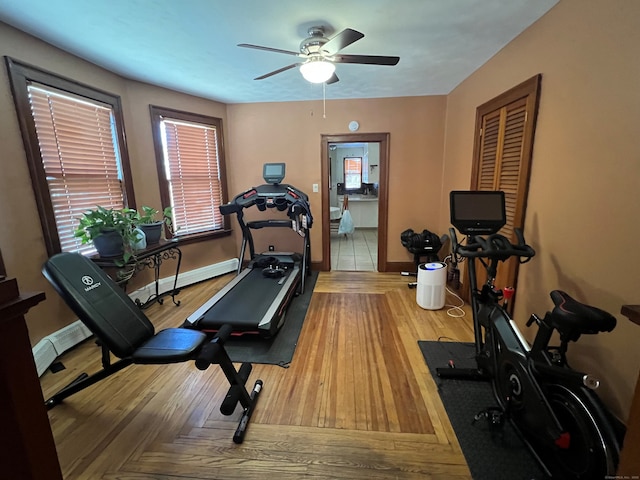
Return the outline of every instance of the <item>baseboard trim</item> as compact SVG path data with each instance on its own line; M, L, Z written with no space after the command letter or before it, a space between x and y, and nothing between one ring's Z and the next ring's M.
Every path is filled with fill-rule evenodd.
M60 329L43 338L31 349L36 365L38 376L42 375L56 359L63 353L92 335L88 329L79 319L74 322ZM232 259L182 273L178 275L177 289L229 273L237 270L238 259ZM143 302L147 300L151 294L155 294L155 281L129 294L130 298ZM174 277L167 277L159 280L158 285L159 293L170 291L174 285Z
M202 281L217 277L237 270L238 260L239 259L236 258L225 261L179 274L177 284L177 289L198 283ZM138 300L143 303L151 296L155 294L155 282L152 282L147 285L133 292L129 295L134 301ZM172 290L174 285L174 277L167 277L159 280L158 285L158 292L161 294Z
M32 352L35 362L38 376L41 376L48 367L54 362L58 355L54 346L48 337L45 337L33 347Z

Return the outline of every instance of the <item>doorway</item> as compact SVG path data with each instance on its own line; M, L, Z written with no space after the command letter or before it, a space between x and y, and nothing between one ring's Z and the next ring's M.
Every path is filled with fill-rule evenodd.
M330 240L331 271L377 271L377 250L379 169L379 143L329 143L330 176L329 180ZM344 233L340 227L347 214L354 228L352 232Z
M323 255L321 268L325 271L336 269L338 265L334 258L336 254L349 255L349 249L354 257L358 248L365 248L371 256L371 268L367 264L362 251L364 270L386 271L388 182L389 133L373 134L323 135L321 143L322 155L322 213ZM332 204L342 205L343 197L351 198L349 208L357 223L366 227L343 239L331 233ZM340 164L336 173L335 161L344 162L345 158L354 159L367 169L363 179L369 180L369 175L378 182L361 181L362 185L357 189L355 185L345 188L344 181L344 164ZM358 154L361 145L371 146L375 159L370 166L366 153ZM375 221L369 224L363 217L370 214L375 205L377 211ZM358 270L355 264L351 268L348 261L337 269ZM340 148L344 155L332 155ZM375 253L371 253L372 245L375 245ZM366 228L367 225L375 225L375 228ZM337 183L342 184L339 192Z

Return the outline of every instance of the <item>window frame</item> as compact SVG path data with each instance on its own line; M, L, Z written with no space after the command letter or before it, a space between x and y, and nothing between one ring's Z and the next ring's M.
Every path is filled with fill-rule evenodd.
M201 124L213 127L217 130L217 141L218 167L220 174L220 187L222 194L222 204L226 204L229 200L228 196L223 127L221 118L204 115L149 104L151 119L152 132L161 201L163 208L172 205L170 191L165 169L164 147L162 140L161 125L163 118ZM183 235L177 235L168 228L166 232L167 238L179 237L181 244L192 243L231 235L228 217L222 214L222 228L214 230Z
M39 145L35 122L32 114L29 99L28 84L32 82L77 96L112 106L115 125L115 131L120 158L120 167L122 171L123 203L130 208L136 208L132 178L125 134L121 100L119 96L107 92L5 56L5 59L17 116L25 149L26 156L48 256L61 252L61 245L55 219L55 215Z

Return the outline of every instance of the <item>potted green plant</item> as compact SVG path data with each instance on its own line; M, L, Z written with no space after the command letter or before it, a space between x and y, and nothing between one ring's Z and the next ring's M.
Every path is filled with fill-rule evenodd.
M79 224L74 233L75 237L80 238L83 244L93 243L100 257L122 257L123 263L127 263L134 254L134 247L141 239L141 235L136 231L134 222L135 210L127 209L114 209L98 206L93 210L86 211L79 220Z
M135 226L142 230L146 237L147 246L159 243L162 233L162 229L165 224L168 228L172 228L172 211L171 207L166 207L162 213L162 217L159 216L159 211L152 207L146 206L142 206L141 212L135 212L133 223L134 221Z

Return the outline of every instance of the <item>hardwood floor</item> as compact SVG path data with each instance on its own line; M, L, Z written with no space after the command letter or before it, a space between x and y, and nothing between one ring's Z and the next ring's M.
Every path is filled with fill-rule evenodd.
M407 277L373 272L320 272L294 358L289 369L271 365L255 365L248 384L261 377L265 385L242 445L231 442L241 410L226 418L218 410L227 389L226 379L215 364L202 373L191 363L154 366L134 365L70 397L48 413L65 479L107 480L262 479L271 477L281 479L471 479L463 456L437 392L437 387L423 360L416 341L443 338L472 342L470 312L463 318L449 317L445 311L423 311L415 302L415 290L407 289ZM184 289L180 294L181 306L175 307L170 301L145 310L158 329L177 326L232 277L226 276ZM100 370L100 351L90 339L61 357L66 369L55 374L48 372L40 378L45 399L81 373ZM451 296L446 303L459 303Z

